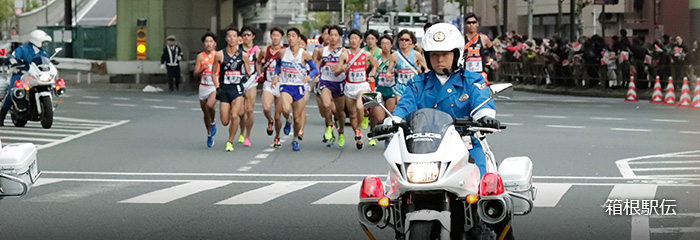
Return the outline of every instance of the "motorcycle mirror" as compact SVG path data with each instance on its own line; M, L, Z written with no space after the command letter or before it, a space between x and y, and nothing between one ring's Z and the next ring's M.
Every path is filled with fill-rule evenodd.
M511 89L513 85L510 83L502 83L498 84L494 84L489 86L489 89L490 97L480 104L469 113L472 118L477 109L481 108L484 105L490 101L494 99L495 96L508 89ZM510 95L512 98L512 91L510 91ZM510 97L504 96L504 98L506 98L510 99Z
M366 93L362 94L362 98L363 106L366 108L381 107L389 116L393 116L382 104L382 100L381 93L376 92L372 92L370 93Z
M60 48L56 48L54 54L49 58L51 59L55 58L53 57L55 56L64 49L62 48L58 47Z

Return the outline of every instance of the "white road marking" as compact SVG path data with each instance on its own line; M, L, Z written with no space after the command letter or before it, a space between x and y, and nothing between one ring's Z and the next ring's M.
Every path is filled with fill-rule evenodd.
M55 116L54 119L55 120L67 121L72 122L88 123L103 124L112 124L115 122L107 121L94 120L84 119L75 118L63 117L59 117Z
M689 134L700 135L700 132L690 131L681 131L678 133L685 134Z
M48 144L36 146L39 150L44 149L60 144L67 142L80 137L92 134L99 131L118 126L122 125L126 123L130 122L130 120L122 120L124 121L117 122L112 124L97 128L95 128L91 130L79 133L79 134L67 137L57 141L52 142Z
M24 201L35 202L67 202L90 196L94 195L124 188L132 185L132 183L126 182L102 182L97 184L97 186L93 185L88 185L77 187L67 189L52 193L24 199Z
M496 117L513 117L513 115L511 114L497 114Z
M650 231L652 233L700 233L700 228L686 227L672 227L670 228L651 228Z
M676 213L676 215L651 215L650 218L700 218L700 213Z
M147 98L142 100L145 100L143 101L156 102L163 102L163 100L161 99L151 99Z
M557 128L574 129L584 129L587 127L583 126L576 126L560 125L546 125L546 127L553 128Z
M192 111L201 111L201 108L191 108Z
M115 106L130 107L134 107L137 105L133 104L125 104L115 103L111 105Z
M76 102L76 104L85 105L99 105L99 103L93 102Z
M258 160L251 160L253 161L249 161L247 164L255 165L260 163L262 161Z
M524 124L522 123L509 123L503 122L504 125L509 126L521 126Z
M612 131L621 131L638 132L651 132L654 130L650 129L641 129L623 128L611 128Z
M662 154L650 155L637 157L618 160L617 159L616 164L621 173L623 177L628 178L633 178L637 177L629 165L629 162L634 161L653 158L664 158L682 155L700 153L700 151L687 151L685 152L668 153ZM650 177L649 175L645 177Z
M339 191L333 193L323 198L312 203L313 204L335 204L350 205L354 205L359 203L359 195L362 182L359 182Z
M696 163L700 163L700 160L688 160L686 161L645 161L629 162L628 164L670 164L679 164Z
M30 141L47 142L52 142L58 140L58 139L37 138L23 137L10 137L4 136L6 137L0 137L0 139L7 140L26 141Z
M283 143L287 141L284 139L282 139L278 142Z
M29 135L34 136L38 136L57 137L63 137L72 136L69 134L62 134L42 133L36 132L18 131L4 130L0 129L0 133L9 134Z
M229 181L197 181L178 185L172 187L151 192L135 197L118 202L121 203L139 203L164 204L179 199L204 191L224 186L233 183Z
M151 108L158 109L167 109L172 110L177 109L177 107L167 106L151 106Z
M102 97L96 96L84 96L81 98L90 99L99 99Z
M566 119L570 117L566 116L557 116L541 115L536 115L533 117L537 118L541 118L556 119Z
M537 195L534 202L535 207L556 207L557 204L563 196L569 189L573 184L551 183L532 183L537 189Z
M44 185L46 185L59 182L63 181L61 179L45 178L39 178L33 185L32 187L36 187Z
M666 119L652 119L650 120L656 122L660 122L677 123L686 123L689 121L687 120L682 120Z
M700 170L700 167L668 167L666 168L634 168L633 171L676 171L696 170Z
M242 172L246 172L252 169L252 167L248 166L241 166L243 167L239 167L237 170L237 171Z
M622 184L614 186L607 199L612 200L616 199L624 201L627 199L644 200L653 200L656 194L657 186L649 184ZM646 240L650 238L649 220L649 216L643 215L636 215L631 217L631 240L637 240L641 239Z
M234 205L257 204L262 204L270 201L289 193L314 185L317 182L279 182L260 188L249 191L219 202L215 205Z
M267 158L269 154L258 154L254 157L257 159L263 159Z
M196 101L188 100L179 100L176 102L183 103L192 104L196 104L200 102Z
M274 152L275 150L275 148L267 148L262 151L264 152Z
M131 98L119 97L112 97L113 100L119 100L126 101L131 100Z
M626 118L622 118L606 117L591 117L591 120L596 120L613 121L625 121L628 119Z

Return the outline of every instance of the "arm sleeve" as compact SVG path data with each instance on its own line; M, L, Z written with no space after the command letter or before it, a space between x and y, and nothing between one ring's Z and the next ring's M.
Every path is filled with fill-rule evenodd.
M166 61L167 56L166 58L167 53L166 50L167 52L167 47L163 49L163 52L161 56L161 60L160 62L161 64L165 64L167 60Z
M309 65L309 66L311 70L309 74L310 77L312 78L316 76L318 72L318 70L313 60L312 61L311 59L306 61L307 65Z
M419 81L423 81L423 76L428 75L426 74L415 75L414 79L408 82L404 93L397 104L397 105L392 114L392 115L397 117L402 118L408 114L417 110L418 108L418 88L415 82Z
M277 63L275 67L275 75L279 75L281 72L281 62L279 61L279 58L274 61L277 61Z
M484 78L479 74L470 74L468 84L470 98L469 107L473 110L485 101L489 101L479 108L475 110L473 117L474 120L477 120L485 116L495 117L496 113L495 108L495 104L493 100L488 100L490 98L490 94L489 89L485 82Z

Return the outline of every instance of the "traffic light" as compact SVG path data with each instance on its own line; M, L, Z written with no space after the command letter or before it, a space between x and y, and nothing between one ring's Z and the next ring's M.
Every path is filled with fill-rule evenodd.
M146 19L139 19L138 18L137 23L138 28L136 34L137 45L136 43L137 60L145 60L146 58L146 38L147 32L145 28L146 26Z

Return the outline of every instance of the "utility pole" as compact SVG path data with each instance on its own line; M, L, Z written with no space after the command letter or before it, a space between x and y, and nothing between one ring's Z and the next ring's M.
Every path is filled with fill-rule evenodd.
M64 34L66 33L70 33L70 35L71 39L72 39L73 33L73 29L72 25L73 19L72 0L64 0L64 27L65 29ZM72 44L72 40L70 42L65 42L65 57L69 58L73 57L73 51Z
M601 19L602 19L601 25L602 27L602 37L605 38L606 24L606 2L604 2L602 6L602 17L598 17Z
M534 12L533 6L534 0L528 0L528 35L529 39L533 39L533 10Z
M508 9L508 0L503 0L503 9L502 7L503 13L503 31L507 36L508 32L508 13L507 15Z
M570 0L570 36L569 41L572 42L576 41L576 15L575 17L576 9L576 0Z

